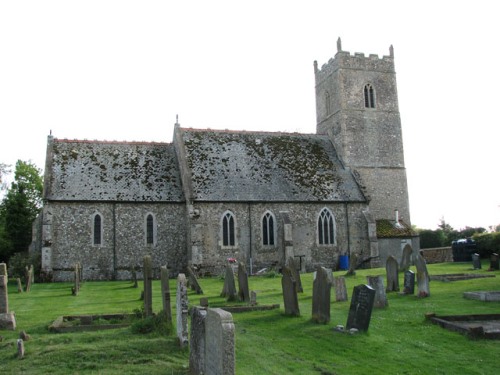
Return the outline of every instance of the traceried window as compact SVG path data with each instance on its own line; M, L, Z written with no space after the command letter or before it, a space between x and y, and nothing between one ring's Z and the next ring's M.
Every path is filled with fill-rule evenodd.
M318 243L321 245L331 245L335 244L335 221L333 216L331 212L325 207L320 213L318 220Z
M271 212L267 211L262 218L262 244L265 246L274 246L275 244L275 220L274 216Z
M375 95L373 86L371 84L367 84L364 88L364 92L365 108L375 108Z
M233 213L229 211L224 213L222 220L222 245L226 247L231 247L236 245L235 238L235 218Z
M149 244L153 244L154 242L154 218L152 214L148 214L146 218L146 243Z
M102 243L102 219L100 214L95 214L93 218L93 244L96 245L101 245Z

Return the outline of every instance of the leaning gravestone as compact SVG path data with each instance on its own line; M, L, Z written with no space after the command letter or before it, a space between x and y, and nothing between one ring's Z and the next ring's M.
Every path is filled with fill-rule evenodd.
M296 285L296 281L293 279L292 272L286 265L283 269L282 284L282 288L284 301L285 313L287 315L296 316L300 316L300 312L298 303L298 299Z
M180 346L183 347L188 344L188 306L187 283L186 278L184 274L180 273L178 276L177 281L176 306L177 337L178 337Z
M238 284L239 288L238 295L240 301L249 302L250 302L248 276L245 265L241 262L239 262L238 267Z
M190 310L191 323L190 328L189 352L190 351L189 361L190 373L193 374L203 374L205 370L205 348L206 344L205 337L205 324L207 312L205 308L195 307Z
M490 259L490 270L499 270L499 255L496 253L492 253Z
M332 283L327 270L323 267L318 267L316 273L316 277L313 283L312 312L312 320L317 323L325 324L330 321L330 312L331 290Z
M359 285L354 287L346 327L347 330L354 328L360 331L367 331L369 327L376 291L371 287L367 285Z
M404 281L403 294L409 294L413 295L415 291L415 273L410 270L406 270L404 274Z
M398 291L400 290L399 285L399 272L397 260L393 256L389 256L387 259L386 264L386 274L387 284L386 291L389 292L394 291Z
M205 323L205 368L204 375L231 375L235 374L235 329L231 313L218 308L208 308Z
M480 269L482 268L481 264L480 255L476 253L475 253L473 254L472 255L473 268L475 269Z
M335 278L334 279L334 286L336 298L337 303L338 302L342 301L346 301L348 300L348 296L346 286L345 278L343 277L337 277Z
M372 287L375 290L374 307L379 308L384 308L388 306L388 302L385 290L382 276L366 276L368 285Z
M416 258L415 263L417 270L417 275L418 297L426 297L430 296L430 285L429 287L430 278L427 269L425 260L419 253Z
M146 317L153 315L152 300L152 260L150 255L143 257L143 271L144 287L143 291L144 301L144 313Z
M412 249L411 245L407 244L403 247L403 251L401 261L399 269L403 272L407 270L408 270L411 264L411 258L413 250Z
M195 291L198 294L203 294L203 291L200 285L194 272L190 266L187 267L188 279L188 284L190 285L191 289Z
M237 299L237 295L234 276L234 272L232 266L228 264L226 267L225 273L224 284L223 289L220 295L221 297L225 297L227 301L234 301Z
M8 278L7 267L5 263L0 263L0 329L12 330L16 330L16 324L15 317L14 313L9 312L8 297Z
M168 322L172 322L171 300L170 296L169 277L167 266L166 265L161 267L160 271L161 287L163 310L166 318Z
M291 269L293 279L296 281L296 287L297 293L302 293L303 289L301 281L300 273L296 266L295 261L293 257L288 257L287 261L286 262L286 266Z

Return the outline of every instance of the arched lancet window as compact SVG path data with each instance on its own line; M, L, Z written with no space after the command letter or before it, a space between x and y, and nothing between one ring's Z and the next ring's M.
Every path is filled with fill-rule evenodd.
M102 219L100 214L95 214L93 220L93 244L96 245L101 245L102 241Z
M330 95L328 91L326 91L325 94L325 104L326 116L329 116L331 113L331 102Z
M274 215L270 212L268 211L263 215L262 220L262 244L265 246L271 246L275 245L275 220Z
M331 245L335 244L335 221L333 216L331 212L325 207L320 213L318 220L318 243L321 245Z
M371 84L367 84L364 88L364 92L365 108L375 108L375 98L374 89L372 85Z
M222 246L235 246L235 219L233 213L228 211L222 216Z
M149 244L153 244L154 242L154 218L152 214L148 214L146 218L146 243Z

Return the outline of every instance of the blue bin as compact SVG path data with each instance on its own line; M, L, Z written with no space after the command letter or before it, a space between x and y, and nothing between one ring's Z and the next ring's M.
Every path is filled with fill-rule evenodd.
M349 256L347 255L340 255L339 260L339 266L340 270L348 270L349 268Z

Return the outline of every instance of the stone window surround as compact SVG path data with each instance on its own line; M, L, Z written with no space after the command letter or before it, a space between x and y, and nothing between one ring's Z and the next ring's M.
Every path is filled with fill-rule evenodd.
M262 216L260 221L262 225L261 226L261 230L262 246L266 248L272 248L276 247L277 241L277 223L275 215L270 211L266 210ZM268 225L269 221L263 222L267 218L266 217L271 219L272 221L272 243L265 244L264 242L265 238L264 233L264 225Z
M327 247L336 246L337 242L336 229L336 222L335 217L332 211L326 207L323 207L320 211L318 215L317 224L317 231L316 229L317 237L317 246ZM328 243L320 243L320 223L323 224L325 219L331 218L332 222L332 233L328 233L334 236L332 242L329 234L328 238ZM330 225L329 228L330 230Z
M92 215L91 222L91 242L92 246L98 247L103 246L103 215L98 211L97 211ZM96 240L96 232L95 234L96 228L96 218L99 217L100 223L100 227L99 229L100 233L100 237L98 243Z
M376 107L375 102L376 104L376 98L374 86L370 83L368 83L364 85L363 94L364 92L364 100L365 108L368 109L372 109Z
M236 216L231 210L227 210L221 215L220 226L219 236L220 240L219 243L222 249L238 249L237 223ZM224 225L227 225L226 218L232 218L233 222L233 227L234 245L229 244L224 244ZM229 232L231 228L227 228L229 237L228 242L230 241L231 233Z
M144 216L144 237L145 245L148 246L155 246L157 243L157 221L156 216L155 214L151 212L147 212ZM148 218L151 217L152 219L152 228L148 228ZM150 236L149 229L153 230ZM152 242L149 242L150 237L152 240Z

